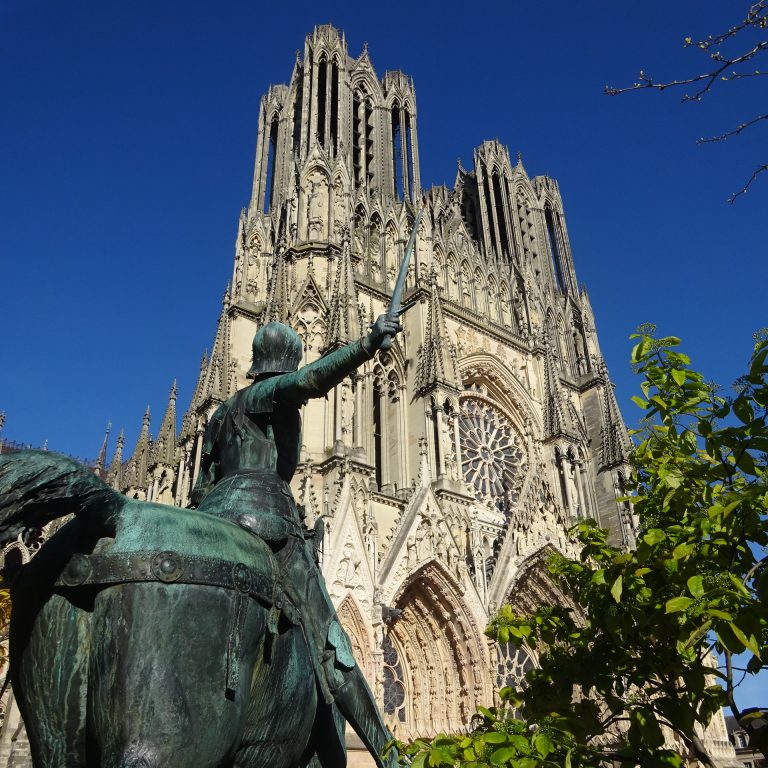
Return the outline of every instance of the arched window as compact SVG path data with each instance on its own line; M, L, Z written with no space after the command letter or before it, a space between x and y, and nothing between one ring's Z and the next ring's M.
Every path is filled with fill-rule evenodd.
M563 293L567 293L567 289L564 277L564 272L562 258L560 248L559 233L551 207L548 204L545 208L545 217L548 241L551 256L552 260L557 288Z
M292 139L294 151L298 152L301 140L301 130L303 103L303 78L299 77L296 84L295 96L293 108L293 122Z
M393 196L398 199L402 199L403 181L403 170L402 139L400 119L400 110L399 106L396 102L391 109L392 140Z
M264 200L264 212L268 213L272 205L275 182L275 168L276 152L278 136L278 128L279 122L277 112L271 121L268 140L268 150L266 174L266 192Z
M318 92L317 96L318 102L318 108L317 112L318 116L317 131L317 135L321 146L325 146L326 133L325 129L327 101L326 95L327 83L327 62L324 56L322 56L318 68Z
M498 254L498 244L496 238L496 232L494 222L494 211L492 201L488 176L486 175L483 181L483 189L485 205L488 221L488 226L490 233L491 245L491 249L494 254Z
M398 651L389 635L386 635L383 642L384 671L383 680L383 704L384 714L399 722L406 722L406 693L405 678L402 665Z
M405 447L403 440L403 405L401 397L401 377L395 369L392 357L388 353L379 357L373 370L372 409L374 433L372 446L374 459L377 486L391 493L395 492L404 485Z
M496 686L497 690L507 686L519 688L527 672L534 668L534 664L529 653L523 648L517 646L511 642L498 645L497 654L497 663Z
M410 115L408 111L405 112L405 135L407 159L408 198L413 200L414 194L414 175L413 152L412 128Z
M355 90L353 94L352 113L352 124L353 162L353 175L356 186L362 185L364 181L364 172L363 168L364 150L365 119L364 112L364 98L363 85L359 90Z
M330 145L334 156L336 155L338 147L338 129L339 85L339 67L335 58L331 68L331 99L330 122Z
M509 259L510 255L509 241L506 223L505 208L502 195L500 179L498 171L494 170L492 179L494 200L495 204L495 216L498 223L500 242L501 253Z

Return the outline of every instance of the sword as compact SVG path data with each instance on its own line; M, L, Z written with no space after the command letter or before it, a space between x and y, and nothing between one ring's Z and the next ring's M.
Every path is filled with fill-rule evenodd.
M387 313L386 313L390 319L397 319L412 303L403 308L401 302L406 280L409 265L413 252L417 235L418 228L424 211L423 207L417 214L409 239L399 271ZM387 334L382 341L380 348L383 351L389 350L393 342L393 337Z

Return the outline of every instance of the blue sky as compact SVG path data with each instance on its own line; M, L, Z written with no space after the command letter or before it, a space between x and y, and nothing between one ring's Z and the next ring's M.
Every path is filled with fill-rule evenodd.
M603 96L603 85L629 85L642 67L661 80L696 72L707 62L696 50L684 50L681 40L720 31L738 19L743 4L705 1L502 3L292 3L114 2L7 0L0 7L0 83L5 113L0 124L0 300L5 322L0 369L0 409L7 413L4 437L85 457L96 456L107 421L124 428L131 451L148 403L158 426L173 377L179 377L179 413L188 405L202 352L210 344L231 265L239 209L249 201L260 96L269 84L289 80L295 54L314 24L330 22L344 30L354 56L367 40L376 72L399 68L413 76L416 85L422 184L453 183L457 157L471 168L473 147L495 137L522 155L529 174L550 174L560 182L578 278L588 287L601 341L625 417L631 425L640 415L629 399L638 386L628 367L629 335L640 322L656 322L661 332L678 335L706 377L728 384L745 370L753 331L765 324L767 175L733 206L724 201L765 158L765 127L718 146L696 147L695 138L723 131L756 114L768 96L767 84L756 78L717 89L701 102L681 104L679 92Z

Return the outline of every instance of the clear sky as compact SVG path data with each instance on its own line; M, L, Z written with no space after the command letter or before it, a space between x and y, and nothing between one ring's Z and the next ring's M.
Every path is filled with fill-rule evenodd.
M765 158L766 128L757 127L724 145L696 147L695 138L723 131L756 114L766 102L768 85L757 78L719 88L701 102L681 104L678 92L604 96L603 85L629 85L642 67L660 80L694 73L707 62L696 50L684 50L681 40L721 31L739 19L747 3L682 0L559 2L420 3L208 2L5 0L0 6L0 80L4 113L0 122L0 305L5 318L0 367L0 409L7 413L4 437L85 457L96 456L107 421L126 429L128 451L132 450L147 403L158 426L172 379L178 376L180 416L189 402L202 352L212 341L221 298L231 273L237 218L250 193L260 95L270 83L288 82L295 56L314 24L330 22L344 30L353 56L367 40L376 72L399 68L414 76L417 97L422 186L454 182L457 157L471 168L473 147L493 137L522 153L527 172L559 179L578 278L589 290L602 346L628 423L640 415L628 399L638 386L628 368L629 335L640 322L656 322L661 331L683 337L687 349L708 378L728 384L744 371L754 330L768 324L765 308L768 174L733 206L724 201Z

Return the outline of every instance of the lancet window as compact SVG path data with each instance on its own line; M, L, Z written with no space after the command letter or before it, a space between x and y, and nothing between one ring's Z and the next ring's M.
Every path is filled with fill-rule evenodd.
M403 436L405 432L403 422L403 405L401 395L401 379L390 355L381 355L373 371L372 405L373 427L373 453L376 470L376 480L379 488L394 492L404 484L404 468L405 464Z
M389 635L384 637L383 646L384 670L383 681L383 694L384 714L398 722L406 723L406 694L405 677L401 660L397 648Z
M267 162L265 180L265 185L266 193L264 197L264 212L268 213L272 205L275 182L275 170L279 120L276 112L271 122L268 139L267 158Z
M495 206L494 209L494 217L498 225L501 253L509 259L510 253L509 240L506 221L504 201L502 196L501 185L498 171L494 170L492 177L493 193Z
M395 198L402 199L403 183L403 164L402 141L399 104L395 103L392 108L391 113L392 137L392 154L393 186L393 194Z
M549 248L552 260L556 284L557 288L563 293L567 293L567 288L564 275L564 266L561 252L558 227L551 208L548 204L545 208L545 218Z

